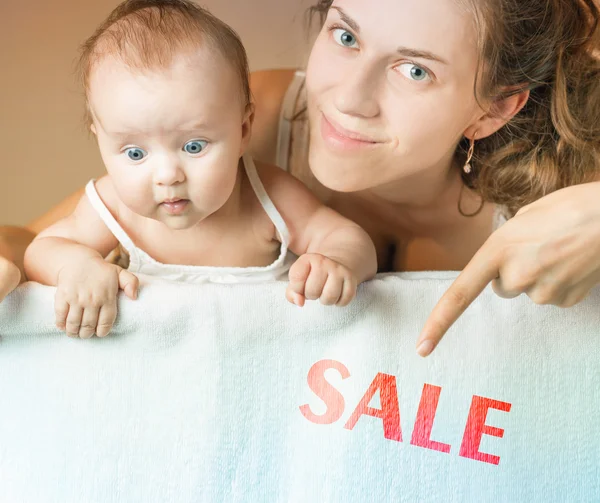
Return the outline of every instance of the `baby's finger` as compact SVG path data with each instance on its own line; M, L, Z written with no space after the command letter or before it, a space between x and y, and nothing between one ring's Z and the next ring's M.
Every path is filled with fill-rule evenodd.
M99 337L105 337L110 331L116 319L117 313L117 306L116 300L102 306L99 313L96 331L96 335Z
M319 302L324 305L334 305L338 303L342 295L344 283L344 280L342 276L330 274L327 278L320 297L319 298Z
M305 289L305 283L311 271L311 264L309 260L306 256L301 256L291 267L288 274L289 280L288 290L296 293L304 297ZM294 303L294 300L287 299Z
M342 292L341 296L336 305L340 307L343 307L347 305L353 300L356 295L357 287L357 282L352 278L346 278L344 280Z
M137 295L139 286L139 279L133 274L127 270L121 269L119 273L119 288L123 290L127 297L133 300L137 299Z
M306 281L304 295L309 300L315 300L319 299L323 291L323 289L328 278L328 270L324 267L317 267L313 262L311 265L311 271Z
M286 299L291 303L296 305L300 307L304 306L306 300L304 296L296 292L294 292L289 285L286 291Z
M85 308L83 312L81 323L79 331L79 337L83 339L87 339L92 337L96 331L96 327L98 320L99 307L90 306Z
M83 309L79 306L70 305L68 314L66 320L66 332L69 337L77 338L80 329L83 313Z
M63 331L67 330L66 329L66 323L67 317L69 313L69 305L63 297L59 293L55 297L55 303L54 307L55 313L55 323L57 328Z

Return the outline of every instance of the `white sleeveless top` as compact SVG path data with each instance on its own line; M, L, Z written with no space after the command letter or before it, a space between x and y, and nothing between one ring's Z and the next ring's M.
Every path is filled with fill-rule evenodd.
M327 191L308 171L309 128L306 117L298 118L306 108L305 71L296 71L284 97L279 119L278 136L276 156L276 163L279 167L302 179L316 195L327 204ZM506 208L496 204L493 218L492 227L494 231L507 221Z
M271 264L267 266L247 267L222 267L170 264L161 263L154 259L143 250L137 247L110 212L99 196L94 184L95 180L91 180L86 186L86 194L91 204L107 227L129 254L129 271L135 274L140 274L172 281L191 283L203 283L207 282L222 283L246 283L285 279L288 270L294 259L294 255L288 252L289 231L285 222L269 197L258 175L254 162L250 156L244 155L242 159L246 174L255 193L261 205L274 225L281 240L280 252L278 258Z

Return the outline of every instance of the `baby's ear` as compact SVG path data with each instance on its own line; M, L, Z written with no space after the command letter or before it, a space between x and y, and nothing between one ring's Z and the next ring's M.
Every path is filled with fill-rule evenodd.
M247 105L246 106L244 114L244 124L249 123L250 128L252 127L255 116L255 106L252 102Z
M246 150L249 144L251 136L253 123L255 115L255 107L253 103L249 103L246 107L244 113L242 125L242 135L241 150L240 155L242 155Z
M89 104L87 102L85 111L84 120L89 126L90 131L96 136L97 136L97 130L95 126L95 117L93 112Z

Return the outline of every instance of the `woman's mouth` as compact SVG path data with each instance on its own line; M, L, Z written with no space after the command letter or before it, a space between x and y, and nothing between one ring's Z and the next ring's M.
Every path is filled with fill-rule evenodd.
M321 135L326 144L332 148L338 150L354 150L367 148L371 148L381 142L379 142L363 134L345 129L333 121L327 118L325 114L321 113L321 122L320 127L321 131Z
M170 200L166 200L161 203L161 205L165 210L168 213L172 215L176 215L180 214L185 211L190 200L184 199L172 199Z

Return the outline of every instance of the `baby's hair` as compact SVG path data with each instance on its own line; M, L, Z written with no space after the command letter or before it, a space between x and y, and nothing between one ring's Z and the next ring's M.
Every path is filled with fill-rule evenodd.
M171 64L174 58L182 54L191 54L200 47L207 44L213 49L221 53L224 58L233 68L239 76L242 100L244 106L250 105L251 101L247 55L240 39L234 30L204 9L188 0L126 0L117 6L97 29L93 35L82 44L78 68L87 99L91 70L106 56L117 57L129 67L141 71L165 68Z
M597 0L459 0L474 14L480 37L480 69L475 89L477 98L497 99L525 90L531 91L526 105L507 125L489 137L476 142L473 170L469 175L462 173L465 183L478 191L486 201L505 205L511 213L549 193L564 187L589 181L600 173L600 45L599 30L600 14ZM321 0L308 11L323 23L333 0ZM469 141L463 139L456 153L456 166L461 167L465 164Z

